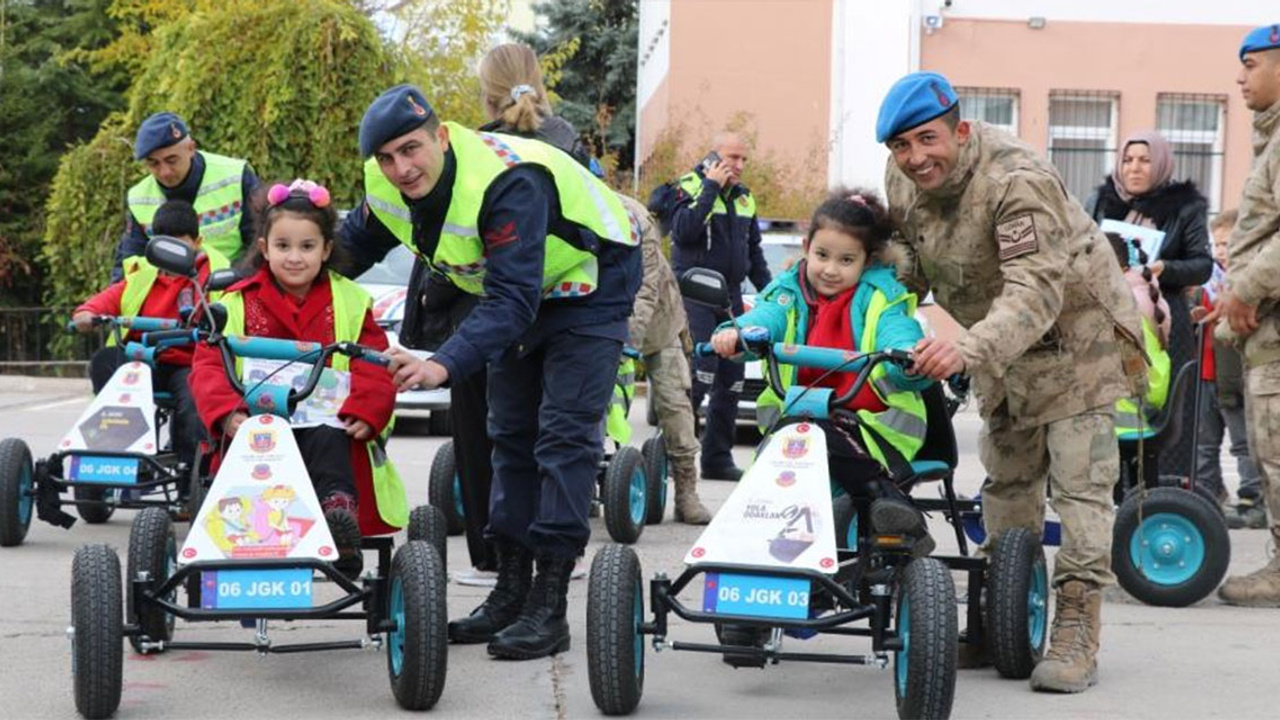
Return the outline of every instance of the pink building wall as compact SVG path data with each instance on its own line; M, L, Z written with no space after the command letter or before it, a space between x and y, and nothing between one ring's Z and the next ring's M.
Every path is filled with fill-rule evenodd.
M664 127L684 122L687 133L685 141L699 148L707 144L712 134L739 112L750 113L757 136L756 153L771 152L779 158L803 159L816 143L826 143L830 110L832 0L758 0L748 3L678 0L671 3L670 44L670 71L641 111L641 163ZM825 179L825 157L818 167Z
M1113 91L1119 93L1119 139L1137 130L1154 127L1158 93L1191 93L1226 96L1222 208L1235 207L1249 171L1251 159L1250 141L1252 113L1243 105L1235 80L1240 64L1236 54L1242 37L1251 28L1232 26L1066 22L1050 20L1042 30L1031 29L1024 21L949 19L941 30L921 37L921 68L942 72L957 86L1019 89L1019 136L1043 151L1047 147L1049 96L1052 90Z

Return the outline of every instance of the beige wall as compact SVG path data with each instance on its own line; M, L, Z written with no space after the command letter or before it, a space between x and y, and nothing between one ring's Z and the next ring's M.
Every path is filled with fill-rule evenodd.
M677 0L671 3L670 70L641 113L641 157L645 158L662 128L683 122L687 129L686 142L705 147L713 132L740 111L750 113L758 138L757 152L773 152L780 158L803 159L816 144L827 142L829 118L832 0L755 0L746 4L713 0ZM819 164L825 181L825 151Z
M1020 137L1043 150L1047 147L1049 94L1051 90L1098 90L1119 92L1119 137L1154 125L1157 93L1201 93L1227 96L1222 208L1235 207L1249 170L1251 114L1241 101L1235 78L1240 65L1236 53L1241 39L1250 28L1229 26L1064 22L1050 20L1045 29L1032 30L1022 21L949 19L940 31L921 37L921 67L943 73L957 86L1019 88Z

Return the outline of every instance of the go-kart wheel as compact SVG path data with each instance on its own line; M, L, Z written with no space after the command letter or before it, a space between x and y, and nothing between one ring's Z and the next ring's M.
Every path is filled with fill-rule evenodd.
M604 476L602 497L606 527L612 539L620 543L631 544L637 541L643 531L647 510L647 481L645 476L643 455L633 447L621 445L610 461Z
M647 484L646 492L647 508L644 524L652 525L661 523L664 517L667 498L668 474L668 458L666 453L665 438L661 432L642 443L641 453L644 461L644 468Z
M445 573L441 561L429 544L419 541L410 541L397 550L392 561L386 617L395 623L395 629L386 633L388 672L393 693L399 705L406 710L427 710L434 706L442 693L447 673L447 619Z
M956 595L951 576L945 565L933 558L921 558L910 562L904 570L898 589L896 620L898 635L902 643L902 649L894 653L894 690L899 718L944 718L949 716L953 702L956 676L958 635Z
M1180 488L1186 490L1192 490L1199 496L1205 499L1214 508L1225 517L1225 509L1208 485L1204 481L1197 482L1192 488L1189 478L1161 475L1159 479L1160 487ZM1125 496L1126 500L1129 495L1138 493L1137 489L1130 489Z
M7 547L20 545L28 532L34 509L34 473L31 454L27 445L21 439L11 438L0 441L0 546Z
M640 633L640 626L645 621L643 589L640 561L632 549L622 545L607 545L598 552L591 565L588 588L587 652L590 690L595 704L605 715L622 715L631 713L639 703L643 691L645 662L644 635Z
M834 500L832 505L834 525L838 549L857 550L858 546L858 521L856 509L851 496L846 493L841 495Z
M211 464L211 456L206 451L202 443L197 448L188 477L187 494L185 502L185 511L188 517L188 522L194 524L208 491L205 482L209 475L209 468Z
M423 541L431 546L439 559L442 569L447 567L447 523L444 513L437 507L429 505L416 506L410 513L409 523L407 533L409 541Z
M465 529L465 512L462 502L460 480L457 472L453 441L450 440L441 445L434 455L429 475L428 497L430 504L441 510L447 521L447 535L461 535Z
M1131 494L1117 511L1113 534L1112 564L1121 587L1143 603L1156 606L1183 607L1201 600L1213 591L1223 579L1230 561L1230 542L1224 518L1212 504L1197 494L1176 488L1157 488L1146 492L1145 500L1141 492Z
M1047 567L1043 548L1033 533L1025 528L1012 528L1003 532L994 543L989 562L985 590L987 599L984 619L985 645L994 666L1003 678L1027 679L1043 655L1047 641L1049 586Z
M129 622L139 626L142 634L129 636L129 641L135 652L144 654L163 651L142 648L142 642L167 642L173 638L174 616L156 605L142 602L141 598L135 597L133 582L140 572L147 572L151 588L159 588L172 574L176 567L176 539L171 519L163 508L147 507L138 514L131 527L125 588L126 596L126 611ZM165 597L169 602L176 602L176 590Z
M114 506L105 503L108 492L114 492L106 489L81 486L75 486L73 490L74 497L77 502L76 507L79 515L87 524L101 524L107 522L114 512Z
M74 697L78 713L91 720L110 717L119 706L122 689L122 663L123 659L121 581L119 558L107 545L86 545L77 549L73 558L71 589L72 612Z

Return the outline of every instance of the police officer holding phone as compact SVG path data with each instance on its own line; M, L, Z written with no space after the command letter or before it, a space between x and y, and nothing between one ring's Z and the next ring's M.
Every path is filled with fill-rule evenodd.
M719 271L729 283L734 315L743 312L741 287L748 277L759 292L772 280L762 251L755 202L749 190L739 182L748 158L748 147L740 135L725 130L713 136L712 150L697 167L677 182L680 188L671 220L672 264L677 275L694 266ZM696 412L710 389L702 447L701 466L702 478L738 481L743 471L735 466L731 453L744 372L742 364L712 356L696 360L691 399ZM686 302L690 331L695 342L707 342L715 328L729 318L719 311Z

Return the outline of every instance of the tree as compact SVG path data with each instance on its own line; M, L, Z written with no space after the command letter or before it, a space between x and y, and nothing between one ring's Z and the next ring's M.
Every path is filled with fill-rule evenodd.
M534 11L545 19L546 25L532 34L517 34L518 39L529 44L541 56L562 56L575 44L577 49L559 65L555 91L561 100L556 112L588 136L596 152L611 157L617 167L629 168L634 155L636 98L638 9L637 0L548 0L534 5Z
M0 127L5 128L0 134L0 292L0 304L38 304L41 268L35 262L43 225L42 207L58 165L58 159L67 146L92 136L109 111L122 106L123 78L115 73L95 78L70 55L79 49L99 47L110 41L111 23L105 12L110 0L36 0L29 2L0 1Z

